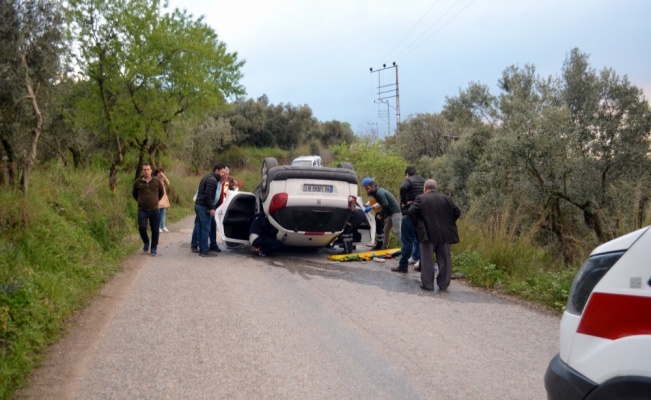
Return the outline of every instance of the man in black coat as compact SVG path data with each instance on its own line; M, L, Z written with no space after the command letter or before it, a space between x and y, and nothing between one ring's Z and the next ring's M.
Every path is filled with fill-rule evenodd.
M435 180L429 178L424 184L424 194L417 196L408 212L409 217L416 228L420 247L421 275L421 289L430 291L434 289L434 270L432 254L435 253L439 269L439 273L436 280L440 290L446 290L450 284L451 274L451 257L450 244L458 243L459 239L456 221L460 215L460 210L449 196L437 192L437 184Z

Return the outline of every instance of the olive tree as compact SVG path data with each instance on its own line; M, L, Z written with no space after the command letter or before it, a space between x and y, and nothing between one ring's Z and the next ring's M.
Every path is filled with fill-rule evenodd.
M61 56L64 50L63 17L60 2L49 0L5 0L0 3L0 74L2 81L0 88L0 136L4 151L5 165L23 164L20 180L21 188L27 194L30 175L36 161L38 145L43 129L46 110L42 109L44 98L48 96L49 90L59 79L62 74ZM15 182L16 169L6 166L2 175Z
M523 218L520 224L533 224L557 237L566 262L574 260L582 240L591 235L598 241L608 240L622 231L637 227L644 219L645 211L651 192L645 179L651 172L648 156L651 128L651 111L640 90L610 69L604 69L599 73L589 68L586 55L574 49L566 60L561 77L540 78L532 65L507 67L498 83L501 91L492 114L499 118L496 128L467 182L475 208L487 213L494 213L509 207L517 208Z

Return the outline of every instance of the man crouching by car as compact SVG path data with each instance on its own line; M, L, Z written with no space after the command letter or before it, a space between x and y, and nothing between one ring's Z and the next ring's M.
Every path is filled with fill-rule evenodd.
M341 237L344 249L342 254L348 254L352 253L354 249L353 244L354 239L353 235L355 231L366 219L365 213L357 202L357 198L354 196L349 196L348 203L350 214Z
M257 255L262 257L271 255L274 252L278 250L282 247L282 242L276 238L278 231L268 220L264 214L260 213L255 216L251 224L249 240L252 246L255 248Z

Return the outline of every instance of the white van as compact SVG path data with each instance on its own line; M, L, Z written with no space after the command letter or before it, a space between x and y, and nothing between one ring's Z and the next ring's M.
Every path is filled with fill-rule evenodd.
M302 156L295 159L291 163L292 166L307 167L322 167L323 165L321 157L316 155L311 156Z
M577 274L572 285L567 306L560 323L560 352L551 360L544 379L548 399L584 399L588 400L609 399L651 399L651 228L645 227L601 245L594 249Z

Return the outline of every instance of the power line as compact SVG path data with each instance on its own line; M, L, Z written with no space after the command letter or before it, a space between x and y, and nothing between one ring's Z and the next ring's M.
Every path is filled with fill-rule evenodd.
M401 45L418 26L423 20L431 11L434 7L440 0L436 0L430 7L422 16L419 20L409 31L385 56L382 60L390 59L392 59L388 56Z
M432 24L417 38L413 41L400 52L394 59L399 59L405 56L421 46L425 43L444 28L472 4L475 0L472 0L469 2L453 16L431 34L424 39L419 42L416 42L420 39L429 31L440 21L453 9L463 0L457 0L443 15Z

